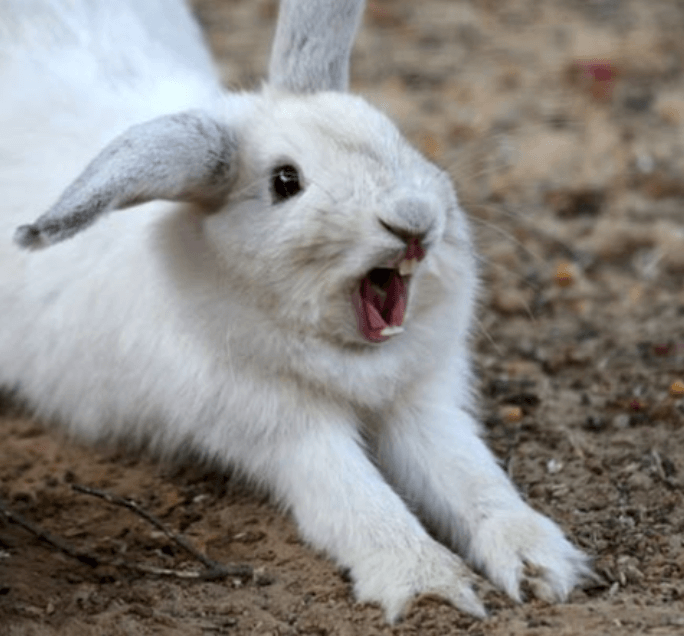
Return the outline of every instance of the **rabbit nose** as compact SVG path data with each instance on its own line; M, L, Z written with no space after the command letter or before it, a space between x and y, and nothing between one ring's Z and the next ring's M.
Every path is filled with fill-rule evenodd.
M425 256L425 250L424 243L428 230L416 230L391 224L381 219L380 223L386 230L399 238L406 243L407 247L406 253L404 258L409 260L414 259L421 261Z
M436 223L435 205L429 198L412 195L397 198L391 208L391 212L378 217L380 223L386 230L406 243L410 254L414 254L408 258L414 257L421 261L425 254L425 246L431 242L431 235L435 229Z

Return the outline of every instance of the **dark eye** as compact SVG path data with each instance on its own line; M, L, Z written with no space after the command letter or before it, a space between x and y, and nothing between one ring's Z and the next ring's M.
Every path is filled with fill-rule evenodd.
M300 179L298 171L294 166L287 164L273 168L271 176L271 191L273 202L278 203L296 195L301 189Z

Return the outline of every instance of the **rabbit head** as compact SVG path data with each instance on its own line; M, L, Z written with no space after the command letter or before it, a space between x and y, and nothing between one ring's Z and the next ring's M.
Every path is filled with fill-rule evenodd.
M411 148L388 119L357 97L329 92L307 95L292 95L267 89L240 127L237 178L220 212L207 217L207 234L231 275L248 288L253 299L258 289L262 310L271 313L277 322L344 343L378 343L400 332L413 303L413 280L428 270L432 251L443 239L448 216L453 217L457 202L446 177Z

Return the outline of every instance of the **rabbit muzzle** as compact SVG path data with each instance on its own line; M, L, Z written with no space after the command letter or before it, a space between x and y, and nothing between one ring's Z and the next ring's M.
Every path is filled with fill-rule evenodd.
M419 238L412 238L407 243L406 249L396 259L379 267L371 269L362 279L352 299L356 313L359 331L368 342L380 343L404 331L403 324L408 302L408 295L412 276L425 256L425 250Z

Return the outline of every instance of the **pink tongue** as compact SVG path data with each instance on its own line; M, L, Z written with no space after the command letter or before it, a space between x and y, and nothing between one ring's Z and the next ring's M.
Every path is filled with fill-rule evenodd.
M397 272L393 271L386 287L386 296L383 301L382 296L376 292L368 276L362 280L360 290L361 306L358 310L360 328L365 337L369 340L378 342L387 339L380 333L387 327L397 327L402 325L407 302L407 295L405 283Z

